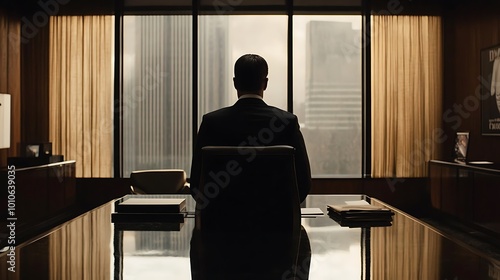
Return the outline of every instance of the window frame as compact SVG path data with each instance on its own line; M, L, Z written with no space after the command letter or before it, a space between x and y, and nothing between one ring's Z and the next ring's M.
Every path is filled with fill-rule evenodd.
M346 1L339 0L329 2L330 5L319 4L312 0L310 5L295 6L292 0L273 1L273 5L263 5L261 0L213 0L212 6L202 5L200 0L192 0L191 5L164 5L150 6L132 5L126 6L123 1L115 1L115 17L114 100L113 109L114 125L113 148L114 152L113 159L113 173L115 178L126 177L122 175L123 160L122 155L123 151L122 132L123 100L122 96L123 86L123 15L192 15L192 124L193 149L199 124L198 119L198 78L198 20L200 15L220 15L222 11L226 15L286 15L288 20L287 27L287 110L293 114L293 15L360 15L362 19L361 35L362 49L361 54L362 62L362 100L361 104L362 116L362 141L361 178L367 178L371 176L371 125L370 116L371 112L370 83L371 72L370 53L370 18L371 10L367 0L359 1L358 5L345 5ZM222 5L226 10L216 9L215 3Z

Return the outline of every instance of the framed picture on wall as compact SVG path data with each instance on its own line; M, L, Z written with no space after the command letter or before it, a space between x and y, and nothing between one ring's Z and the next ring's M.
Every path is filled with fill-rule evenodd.
M483 135L495 135L500 136L500 44L481 50L481 75L480 79L481 83L481 131Z
M39 157L44 158L52 156L52 144L51 142L48 142L44 143L22 143L22 147L24 147L24 150L22 155L25 157L33 157L37 158Z
M455 162L460 163L466 163L468 147L469 145L469 132L457 132L456 134L454 150L455 159Z
M28 144L27 146L26 144L26 149L25 151L26 157L39 157L40 155L40 145L36 144Z

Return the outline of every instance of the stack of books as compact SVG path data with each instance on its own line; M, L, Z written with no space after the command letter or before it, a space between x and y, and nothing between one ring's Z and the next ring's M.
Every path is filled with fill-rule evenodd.
M165 198L143 195L128 195L115 202L115 211L111 217L111 221L120 227L124 227L128 229L140 229L147 228L151 230L157 229L160 230L173 229L177 229L177 224L180 227L183 222L186 215L186 200L183 198Z
M351 227L365 227L388 226L392 225L392 218L394 214L391 210L381 206L371 205L364 201L350 204L336 205L327 205L329 217L333 219L342 226Z

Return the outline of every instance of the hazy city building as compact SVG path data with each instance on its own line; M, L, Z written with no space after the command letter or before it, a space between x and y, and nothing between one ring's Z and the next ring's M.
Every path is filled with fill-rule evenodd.
M361 51L356 42L359 38L359 30L353 30L350 22L344 22L310 21L307 26L306 55L306 127L336 130L358 128L361 124Z
M348 22L318 21L311 21L307 24L306 35L306 88L304 132L310 158L314 158L311 165L314 174L326 175L361 176L361 124L362 113L361 62L360 31L352 29L352 24Z
M228 31L229 23L228 17L207 16L203 16L199 18L199 27L198 46L199 56L198 71L199 89L198 110L199 122L204 114L221 108L229 105L231 92L227 85L231 85L228 81L232 76L229 47Z
M129 176L131 171L141 169L180 168L189 172L191 163L192 143L192 129L190 125L192 121L192 70L192 19L188 16L125 16L124 47L123 134L123 176ZM226 80L228 75L227 62L227 19L215 18L209 21L200 21L198 49L199 55L199 88L199 112L205 112L221 107L227 94Z

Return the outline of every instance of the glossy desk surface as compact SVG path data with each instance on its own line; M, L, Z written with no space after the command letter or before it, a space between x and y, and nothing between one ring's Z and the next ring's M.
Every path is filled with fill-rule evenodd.
M471 248L463 243L443 234L422 222L398 210L386 205L395 212L392 226L386 227L356 228L342 227L327 215L326 204L341 204L346 201L365 199L370 200L372 204L383 204L382 202L359 195L309 195L302 207L311 208L318 207L326 214L322 216L303 217L301 221L310 245L310 256L297 265L299 270L310 271L305 275L299 273L298 279L322 280L327 279L483 279L500 279L500 262L497 255ZM192 279L191 273L190 248L194 225L194 202L189 195L172 195L171 197L187 197L187 209L189 214L178 230L173 227L171 231L157 230L117 230L110 220L114 207L113 201L84 214L68 222L38 238L17 246L15 260L16 272L8 272L9 251L0 254L0 279L178 279ZM291 279L285 270L279 279ZM280 217L264 217L272 220ZM258 279L268 279L264 276Z

